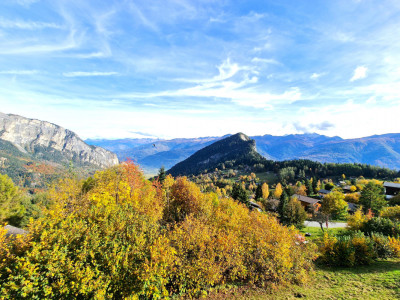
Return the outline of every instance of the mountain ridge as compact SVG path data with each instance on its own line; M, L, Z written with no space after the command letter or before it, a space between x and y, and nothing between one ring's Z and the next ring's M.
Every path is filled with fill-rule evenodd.
M276 136L268 134L249 137L256 141L257 151L266 158L273 160L309 159L321 162L343 163L347 162L354 163L362 163L380 166L392 169L400 169L400 133L389 133L381 135L375 135L359 138L346 139L336 136L331 137L314 133L308 134L292 134L280 136ZM133 158L141 165L144 170L151 170L152 174L156 173L157 169L163 165L168 169L177 163L184 160L197 151L215 141L222 139L224 137L207 137L205 138L181 139L163 140L159 139L156 144L165 146L167 148L154 148L152 143L141 143L140 148L133 141L130 148L126 148L123 153L125 157L117 150L114 151L122 161L127 157ZM107 147L109 147L92 139L91 144ZM145 154L143 150L153 152L149 155ZM205 143L203 139L208 139ZM140 152L140 157L136 155ZM202 142L195 141L200 139Z

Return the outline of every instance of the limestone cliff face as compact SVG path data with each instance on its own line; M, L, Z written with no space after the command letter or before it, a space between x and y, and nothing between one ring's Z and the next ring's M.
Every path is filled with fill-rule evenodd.
M0 113L0 139L8 141L15 145L21 152L35 153L41 151L60 152L65 159L77 161L84 164L89 163L101 167L107 167L118 164L118 157L113 153L100 147L90 146L83 141L73 132L69 130L48 122L22 117L17 115Z

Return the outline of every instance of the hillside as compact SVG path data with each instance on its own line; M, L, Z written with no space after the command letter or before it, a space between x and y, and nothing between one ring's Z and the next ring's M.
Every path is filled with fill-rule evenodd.
M251 139L243 133L237 133L237 134L227 137L208 146L198 151L183 161L171 168L168 172L169 173L174 176L183 175L198 174L206 170L211 170L215 168L220 168L224 166L231 168L245 168L265 161L265 158L260 155L256 150L256 146L255 141Z
M80 169L86 174L89 172L114 165L118 163L118 158L114 153L99 147L88 145L73 132L51 123L44 121L30 119L15 115L9 115L0 113L0 172L8 174L16 182L28 187L40 187L57 174L64 171L72 163L74 167Z

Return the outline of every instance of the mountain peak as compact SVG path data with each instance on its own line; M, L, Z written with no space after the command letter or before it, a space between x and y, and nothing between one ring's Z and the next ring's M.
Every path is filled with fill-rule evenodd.
M168 172L174 176L185 175L198 174L206 170L210 170L224 166L232 168L237 168L247 166L251 167L255 164L265 161L265 160L256 150L255 141L251 139L246 135L242 133L238 133L218 141L196 152L190 157L171 168Z

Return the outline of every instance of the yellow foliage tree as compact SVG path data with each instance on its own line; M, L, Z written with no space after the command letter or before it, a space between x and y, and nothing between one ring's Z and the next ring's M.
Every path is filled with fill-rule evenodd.
M283 191L281 183L278 183L275 188L274 193L274 197L277 199L279 199L282 194Z
M263 199L267 199L269 195L269 188L267 183L263 183L261 188L262 190L262 197Z

